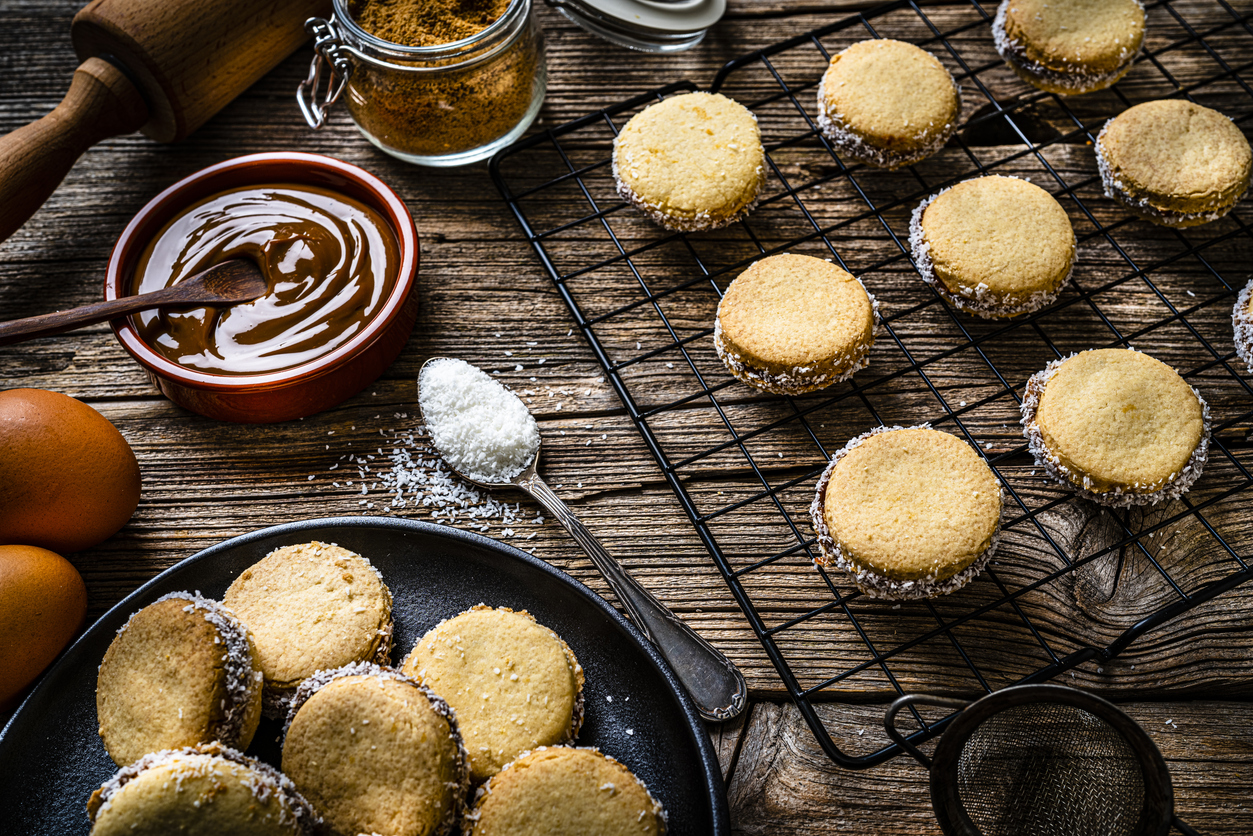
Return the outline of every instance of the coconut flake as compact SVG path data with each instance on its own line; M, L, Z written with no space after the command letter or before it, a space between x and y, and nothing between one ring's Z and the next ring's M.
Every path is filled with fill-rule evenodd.
M465 816L470 782L469 756L457 724L455 711L445 700L420 682L395 669L367 662L356 662L336 669L319 671L302 682L292 700L290 709L282 733L285 738L292 723L300 709L314 694L337 679L352 676L372 677L379 680L390 680L404 683L418 689L427 699L432 710L447 722L450 736L457 749L457 779L449 785L453 790L453 803L443 821L435 830L436 836L445 836L452 833L458 822Z
M419 400L424 419L435 446L451 466L473 481L496 484L507 482L522 472L536 457L540 443L537 423L522 401L502 384L480 369L462 360L439 358L424 365L418 378Z
M810 514L820 551L819 562L847 573L862 592L872 598L899 600L913 600L930 598L951 593L966 585L983 570L995 552L1001 535L1001 521L999 517L987 547L970 565L952 575L940 579L936 571L915 580L897 581L857 564L846 555L831 533L824 514L826 491L838 462L856 447L872 436L883 433L907 429L933 429L928 423L908 427L898 426L880 426L849 440L845 446L835 454L819 479L810 509Z
M1253 302L1253 280L1241 292L1233 309L1233 336L1236 353L1246 365L1253 374L1253 314L1250 310L1250 306Z
M830 111L825 90L827 75L824 71L817 90L818 125L823 135L841 151L853 159L874 167L892 170L916 163L938 152L947 142L956 128L956 119L950 121L936 129L930 124L913 137L918 140L927 140L923 145L909 151L884 149L870 144L853 128L846 123L842 115ZM956 113L960 115L962 107L962 91L960 85L953 80L953 85L957 101ZM927 141L928 136L934 129L936 134Z
M93 823L98 816L106 812L125 785L148 769L168 765L177 767L173 777L178 788L186 777L198 777L211 774L216 761L224 761L249 770L243 782L260 804L268 804L271 797L278 797L279 824L296 825L303 836L311 836L321 828L323 822L289 779L275 768L220 743L214 742L193 747L150 753L115 773L93 796L88 805L88 817Z
M829 371L820 371L814 366L795 367L778 373L750 364L742 355L731 348L723 335L720 313L716 315L713 335L715 352L733 376L742 382L767 392L786 395L799 395L818 390L851 379L855 373L867 367L870 361L869 354L881 322L879 302L867 289L859 278L854 277L868 297L872 307L871 339L854 347L852 351L820 365Z
M1006 28L1006 18L1010 0L1003 0L993 20L992 29L994 47L998 53L1020 77L1027 76L1027 80L1038 81L1047 86L1048 92L1070 95L1092 92L1111 86L1127 73L1143 48L1144 38L1135 51L1121 45L1118 66L1115 70L1107 72L1094 72L1081 65L1073 65L1065 71L1047 67L1028 58L1024 44L1008 35ZM1144 7L1140 0L1134 0L1143 12Z
M1054 303L1072 277L1077 258L1072 261L1070 268L1054 292L1036 291L1024 299L1018 299L1009 294L1001 295L992 293L987 285L983 283L973 287L960 284L958 293L954 293L936 276L929 244L922 228L922 217L929 205L950 189L946 188L924 199L912 212L909 227L909 242L913 259L921 278L954 307L982 318L1006 318L1034 312ZM1012 175L999 175L1019 179L1023 179Z
M1208 404L1195 388L1189 387L1202 409L1203 426L1201 438L1188 461L1181 471L1150 484L1115 487L1105 491L1096 491L1089 476L1067 468L1058 456L1048 449L1036 419L1040 400L1047 384L1064 363L1078 354L1073 353L1066 357L1054 360L1028 380L1020 408L1022 425L1029 449L1037 464L1056 482L1097 503L1111 507L1144 506L1177 499L1190 489L1201 474L1208 457L1211 422ZM1138 351L1130 346L1127 350Z
M216 629L224 647L223 661L226 678L225 685L229 699L225 701L223 718L214 728L208 729L214 738L229 747L239 743L248 709L256 697L258 689L262 688L262 680L255 666L246 628L229 609L219 602L202 596L199 592L193 593L183 591L166 594L157 599L153 604L168 600L184 600L190 602L183 608L185 612L199 612Z
M1152 204L1147 196L1135 197L1130 189L1117 175L1107 157L1103 142L1106 132L1114 120L1110 119L1098 134L1094 148L1099 172L1106 197L1121 202L1130 209L1149 220L1168 227L1181 228L1215 221L1225 216L1242 200L1248 189L1240 193L1229 205L1207 212L1189 213L1161 208Z

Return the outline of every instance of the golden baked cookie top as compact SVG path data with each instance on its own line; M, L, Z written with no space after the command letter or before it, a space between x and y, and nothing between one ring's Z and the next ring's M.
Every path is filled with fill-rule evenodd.
M1171 474L1180 474L1191 459L1205 432L1203 406L1189 385L1171 367L1141 352L1124 349L1101 349L1081 352L1062 362L1045 382L1036 412L1036 422L1049 453L1058 457L1063 465L1090 477L1097 491L1116 487L1153 486L1168 480Z
M593 749L564 747L547 747L525 754L489 781L476 795L474 811L468 816L467 836L657 836L665 836L666 822L664 811L640 780L619 762Z
M1004 26L1006 35L1016 43L1026 59L1054 72L1071 72L1077 65L1096 73L1116 72L1142 45L1145 33L1145 11L1139 0L1010 0L1005 5Z
M912 44L889 39L873 39L856 43L833 56L822 80L820 91L827 113L846 129L881 147L908 149L926 143L943 131L960 113L959 91L951 75L934 55Z
M1075 234L1066 212L1048 191L1019 178L992 175L964 181L936 196L921 213L920 225L936 277L955 293L982 286L997 296L1019 297L1040 291L1053 292L1069 274L1075 258Z
M397 836L443 836L460 814L468 784L468 768L453 713L443 700L399 672L362 662L333 671L323 671L303 683L293 704L283 744L282 769L332 829L339 834L377 833Z
M93 794L87 806L93 836L166 836L171 833L242 836L305 836L314 832L316 816L285 775L265 764L217 743L197 747L151 753L124 768Z
M479 605L436 626L420 639L403 664L402 671L427 685L452 705L470 758L472 778L477 781L490 777L523 752L540 745L554 745L574 738L582 722L584 672L565 642L528 613Z
M318 670L336 668L350 662L373 659L381 642L390 648L391 594L368 560L338 545L316 542L281 547L241 573L226 591L225 602L250 628L256 641L259 665L269 684L279 687L292 687Z
M812 366L850 353L873 338L874 312L868 293L854 276L828 261L807 256L781 253L755 262L729 285L718 307L718 322L723 336L738 351L771 368Z
M1127 110L1106 124L1099 137L1100 151L1114 181L1134 198L1146 197L1158 208L1184 212L1197 212L1209 207L1222 208L1232 203L1248 188L1253 159L1249 143L1239 128L1223 113L1183 100L1172 99L1145 102Z
M647 108L630 119L614 141L613 165L616 176L646 206L669 215L689 219L701 216L725 217L732 215L756 198L758 186L764 178L765 159L756 118L745 107L720 94L699 92L673 96Z
M848 561L898 582L931 577L946 578L971 564L991 546L1000 521L1002 502L999 483L989 466L968 444L950 434L926 427L892 429L871 434L843 454L836 464L826 489L823 514L831 536Z
M99 733L110 756L119 765L128 764L153 751L175 749L218 740L244 748L251 741L260 718L261 680L255 666L255 649L246 628L217 602L187 593L172 593L137 611L114 638L104 656L98 672L96 702Z

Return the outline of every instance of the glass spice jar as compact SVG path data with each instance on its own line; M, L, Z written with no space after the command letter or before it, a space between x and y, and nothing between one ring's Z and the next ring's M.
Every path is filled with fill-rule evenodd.
M314 36L315 55L307 79L298 87L297 100L310 127L321 128L333 104L346 94L346 105L357 127L378 148L404 161L429 166L459 166L482 160L519 137L534 121L546 92L546 62L542 32L532 16L532 0L512 0L503 15L478 33L458 41L430 46L405 46L373 36L354 21L347 0L334 0L331 20L312 18L305 25Z

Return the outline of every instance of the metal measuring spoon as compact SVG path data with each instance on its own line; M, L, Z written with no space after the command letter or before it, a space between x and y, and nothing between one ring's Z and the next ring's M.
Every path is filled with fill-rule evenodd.
M731 661L695 632L659 601L625 570L541 478L538 473L539 446L531 461L512 479L500 483L485 482L470 478L453 466L436 446L436 450L452 471L467 482L488 489L511 487L520 489L532 497L554 517L584 550L609 584L637 628L650 639L669 663L687 690L701 715L708 720L725 721L737 716L746 705L747 686L743 675ZM447 358L430 358L423 367L431 363Z

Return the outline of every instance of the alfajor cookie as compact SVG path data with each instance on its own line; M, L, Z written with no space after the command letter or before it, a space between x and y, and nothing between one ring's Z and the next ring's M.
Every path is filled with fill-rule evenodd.
M980 573L996 549L1003 503L999 483L991 468L971 446L952 435L923 425L914 427L880 427L850 440L832 459L819 480L810 511L823 564L845 571L861 591L871 597L903 600L929 598L956 591Z
M1072 270L1076 259L1076 237L1065 210L1046 190L1015 177L994 175L967 180L924 200L913 212L910 227L910 242L913 258L922 278L958 309L986 318L1010 317L1038 310L1055 301Z
M479 605L437 625L420 639L402 665L402 672L422 682L444 698L456 712L457 724L469 754L472 780L477 782L489 778L522 753L538 746L561 744L575 739L583 719L583 671L570 648L557 634L540 624L527 612Z
M392 596L375 568L365 558L338 545L316 542L280 547L240 574L224 595L225 604L248 625L256 645L258 665L265 677L264 710L267 717L283 718L297 686L316 671L337 668L358 660L387 664L392 644Z
M961 111L960 87L935 56L909 43L887 39L874 39L856 43L833 56L818 88L818 123L823 134L844 154L873 167L893 169L919 161L939 151L954 131Z
M1253 150L1241 130L1225 114L1187 101L1170 99L1145 102L1127 110L1105 124L1097 138L1095 151L1105 193L1150 222L1169 227L1190 227L1213 221L1227 214L1247 192L1253 170Z
M92 836L165 836L176 833L191 836L312 836L316 831L317 817L289 780L272 767L219 744L210 744L149 754L123 768L92 795L87 807Z
M230 747L247 748L260 720L262 675L255 665L256 652L247 629L229 610L217 602L184 591L166 595L135 613L114 637L99 667L96 700L100 736L108 753L119 766L131 763L147 753L218 741Z
M1057 482L1098 503L1118 507L1153 504L1182 496L1200 476L1207 459L1209 434L1209 411L1204 399L1169 366L1143 353L1129 349L1101 349L1081 352L1055 361L1029 379L1021 406L1022 422L1030 450L1039 465Z
M631 118L613 141L612 171L620 197L668 230L690 231L722 228L740 219L754 208L766 179L765 156L755 116L743 106L723 95L700 92L674 96L652 105Z
M1128 72L1142 48L1145 36L1146 14L1140 0L1003 0L994 19L992 29L995 48L1011 69L1024 80L1041 90L1066 95L1082 94L1110 87Z
M379 836L443 836L452 832L463 811L469 784L468 761L452 709L429 689L396 670L360 662L332 671L322 671L304 681L293 698L283 743L282 769L336 836L372 834Z
M1253 280L1240 293L1233 308L1233 339L1236 352L1238 356L1253 374Z
M731 374L744 383L775 394L797 394L817 390L845 380L867 365L878 319L878 304L857 278L828 261L803 255L779 254L755 262L729 285L718 307L714 330L714 349Z
M543 747L519 757L477 790L473 809L466 817L465 836L659 836L666 834L666 813L641 780L619 762L591 748Z

